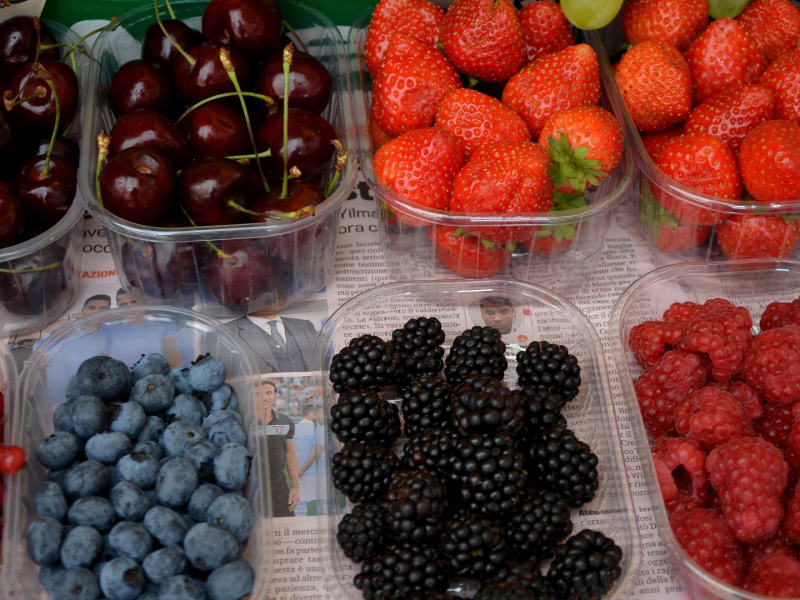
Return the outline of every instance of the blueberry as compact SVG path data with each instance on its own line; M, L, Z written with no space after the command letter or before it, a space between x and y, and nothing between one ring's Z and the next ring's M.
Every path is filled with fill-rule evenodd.
M130 558L140 563L152 550L153 541L150 535L147 531L141 524L130 521L120 521L109 531L108 538L109 545L114 555Z
M201 478L209 478L213 476L213 461L219 451L219 447L207 439L202 439L193 441L186 445L184 454L187 459L190 460Z
M225 529L231 532L239 542L245 542L248 538L254 523L254 516L250 504L244 497L233 494L224 494L214 500L207 510L207 523Z
M49 471L47 475L47 481L55 483L64 490L64 480L66 476L68 469L64 468L66 469L61 469Z
M209 600L239 600L251 592L254 582L254 572L250 565L243 559L239 559L219 567L210 574L206 582L206 590Z
M237 558L239 554L239 545L234 536L226 530L212 526L206 523L198 523L191 528L184 539L183 546L185 554L189 562L196 568L203 571L211 571Z
M113 559L104 565L100 575L100 584L103 594L110 600L132 600L138 597L145 585L145 578L141 568L135 561L124 557L119 557Z
M42 439L37 449L37 458L40 464L48 469L55 470L64 468L68 466L75 460L79 453L81 448L81 441L74 435L66 431L56 431L56 432Z
M126 480L122 476L119 471L119 469L115 466L109 466L110 474L110 480L109 489L111 489L118 484Z
M247 445L247 436L243 426L231 420L215 424L208 432L208 438L215 444L221 447L227 444L233 443L243 445Z
M109 500L115 512L120 519L131 521L141 521L144 517L145 513L151 508L153 503L150 497L146 494L137 486L127 481L123 481L114 486L110 491Z
M187 421L178 420L169 424L165 430L159 442L166 454L171 457L184 457L186 445L193 441L206 438L206 434L199 425L195 425Z
M173 403L175 392L175 388L165 375L152 374L144 377L135 383L131 395L131 400L138 402L148 415L159 413L165 411Z
M190 517L197 522L202 522L206 521L208 508L216 499L225 493L219 486L212 484L206 483L198 486L195 490L190 498L187 509Z
M189 380L189 367L179 367L169 371L168 378L173 384L177 392L181 394L192 394L193 390Z
M224 384L220 387L204 397L203 401L210 411L217 411L226 409L237 410L238 406L238 399L236 394L232 387L228 384Z
M68 402L74 401L81 393L79 388L77 375L73 374L68 381L65 391L65 397Z
M60 550L60 554L62 565L67 569L71 569L75 567L90 567L100 555L103 547L103 538L99 531L89 526L76 526L66 534Z
M160 543L165 546L182 544L184 538L188 530L188 527L184 520L175 511L163 506L154 506L144 515L143 524L146 530Z
M158 459L151 455L144 452L133 452L120 458L117 464L117 468L122 478L127 481L143 489L151 488L155 484L157 475L159 468Z
M68 506L63 493L59 485L53 482L45 482L39 489L36 494L34 500L34 506L39 517L49 517L58 520L63 520L67 513Z
M47 592L50 594L53 587L55 578L60 572L64 570L60 565L55 566L47 565L40 566L39 577L40 582Z
M130 389L130 372L127 366L123 363L107 356L95 356L83 362L76 373L77 380L76 384L81 393L94 395L107 401L126 396Z
M60 558L59 551L63 534L63 527L61 523L54 519L47 517L42 517L30 523L27 529L26 535L27 539L27 550L30 557L34 562L40 565L56 565Z
M250 464L250 458L246 447L238 444L227 444L221 448L219 453L214 460L214 474L218 485L227 490L235 490L243 488L248 480Z
M110 431L120 432L125 434L132 438L137 437L144 427L147 419L144 410L140 404L132 401L121 403L117 403L110 405L108 409L109 427Z
M242 425L243 420L240 414L234 410L224 409L219 411L211 412L204 420L202 425L203 429L207 432L215 426L220 423L228 421L232 421Z
M159 591L158 600L206 600L205 587L202 582L184 575L176 575L168 579L161 584Z
M93 574L99 579L102 569L112 557L108 556L103 560L96 562L92 569ZM104 538L106 542L107 542L107 538Z
M63 488L67 497L71 499L95 495L109 487L111 479L110 469L105 465L92 459L73 464L66 472L63 483Z
M149 591L145 590L138 598L138 600L158 600L158 594L157 590L155 591Z
M88 568L79 567L63 570L54 575L52 581L52 588L50 591L50 596L51 600L96 600L102 596L98 579Z
M53 416L53 423L56 431L67 431L74 434L73 415L74 401L68 401L56 407Z
M148 416L144 427L138 436L137 440L138 442L149 441L159 442L158 441L166 427L166 423L162 418L155 415Z
M107 421L106 406L99 397L91 395L81 395L74 401L74 405L72 411L72 421L74 433L83 440L87 439L98 433L104 432L107 428Z
M142 566L145 574L150 582L160 583L173 576L182 573L186 566L186 562L183 550L180 546L175 545L164 547L149 554L145 557Z
M189 381L192 389L198 392L212 392L222 386L225 381L226 372L225 367L220 359L209 355L206 355L197 359L192 365L189 370Z
M198 484L198 476L196 470L190 461L184 458L171 458L159 470L156 480L156 494L160 503L169 507L178 507L187 503L192 493Z
M208 412L206 406L194 396L187 394L181 394L176 396L172 405L166 412L167 417L173 420L180 420L189 422L199 426L201 425Z
M159 460L163 457L163 451L160 445L155 441L150 440L138 442L133 448L132 453L142 453L147 454Z
M68 510L67 517L70 523L76 526L90 526L102 532L110 529L116 520L116 514L110 502L105 498L97 496L89 496L75 500Z
M131 451L133 445L130 438L126 434L119 432L105 432L94 435L86 441L85 449L87 458L111 465L115 464L123 456L127 454Z
M131 369L131 381L134 383L145 376L153 374L157 374L167 376L170 371L169 364L163 355L156 353L151 353L143 356L135 363Z

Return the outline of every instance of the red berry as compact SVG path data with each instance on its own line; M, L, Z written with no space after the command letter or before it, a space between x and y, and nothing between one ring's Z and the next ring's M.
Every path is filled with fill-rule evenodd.
M739 437L755 435L755 431L742 405L728 392L720 386L709 385L692 392L677 405L675 413L675 426L678 434L697 441L709 448Z
M797 559L797 554L792 543L780 529L775 535L770 538L754 544L745 545L744 550L745 559L748 564L762 556L785 556Z
M574 40L573 31L559 4L550 0L541 0L527 5L521 9L518 16L522 28L527 54L527 60L531 61L540 56L556 52L572 44Z
M20 446L7 446L0 449L0 473L7 475L11 475L16 473L24 466L26 459L25 451Z
M694 440L678 438L660 437L652 448L652 455L663 499L668 504L689 498L696 506L704 506L708 498L708 476L705 466L706 453L702 450L699 443Z
M780 327L791 324L800 324L800 297L790 302L773 302L768 305L762 314L760 321L760 329L763 331Z
M734 380L728 382L726 388L728 392L732 394L743 407L748 417L752 421L761 418L764 412L764 406L760 396L756 390L743 381Z
M800 9L789 0L753 0L736 19L748 33L756 45L763 53L768 63L773 61L796 48L800 33Z
M764 405L763 416L756 422L756 427L761 437L779 448L787 448L789 437L795 418L793 414L791 404L768 404Z
M647 321L633 327L629 335L629 345L632 352L643 368L647 369L654 365L667 350L674 349L683 337L684 328L682 324L663 321Z
M742 369L746 381L766 397L767 402L777 404L790 404L800 401L800 325L791 324L764 332L753 338L745 354Z
M629 44L635 45L643 41L657 39L683 50L701 33L708 22L708 0L629 0L624 4L621 14L621 24L624 35Z
M768 555L755 558L750 565L741 586L747 591L768 596L788 598L800 596L800 561L792 557L780 555Z

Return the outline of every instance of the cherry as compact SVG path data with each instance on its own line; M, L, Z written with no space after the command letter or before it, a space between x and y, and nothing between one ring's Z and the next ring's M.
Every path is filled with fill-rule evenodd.
M125 240L121 247L122 273L126 288L140 290L142 295L173 304L190 305L197 286L195 250L193 243L151 243L144 241ZM167 221L160 221L157 226L168 227ZM184 222L177 226L185 226Z
M318 114L309 110L290 107L288 115L288 166L299 168L302 179L309 179L320 173L328 164L334 152L334 147L331 142L336 138L336 133L332 126ZM257 132L257 141L259 149L270 149L271 156L265 159L274 177L282 177L284 164L283 121L283 111L280 111L263 122Z
M113 156L125 149L139 147L147 147L159 150L167 155L174 166L179 168L189 160L189 145L185 135L177 125L169 118L162 114L150 109L136 109L121 116L114 125L110 133L111 140L109 156Z
M202 32L208 40L227 45L249 57L257 57L264 56L275 48L280 38L282 19L280 10L272 0L212 0L205 9L202 20Z
M221 101L213 101L196 108L186 116L181 125L188 135L192 156L196 158L213 157L221 157L246 154L251 151L249 138L245 121L240 111Z
M20 161L20 157L26 156L28 152L28 145L27 143L29 134L24 131L26 128L14 114L0 109L0 173L12 176L16 174L16 170Z
M142 54L142 60L164 66L172 65L180 58L180 54L173 44L164 34L158 23L154 23L147 30L143 39ZM203 42L202 35L197 31L192 29L179 20L162 20L163 25L175 42L188 51Z
M122 65L115 73L112 79L108 96L109 103L116 114L120 115L138 108L147 108L166 113L172 106L173 100L171 83L166 72L154 64L139 60L133 60Z
M289 107L303 108L316 112L322 112L329 102L331 91L331 76L322 63L309 54L295 51L291 62L289 86L290 90ZM285 84L283 69L283 57L281 52L271 54L260 67L257 80L257 91L272 98L277 102L283 102Z
M239 209L243 208L248 209L258 190L258 182L254 172L248 168L235 161L222 158L204 158L190 164L185 167L180 176L180 191L184 206L191 219L198 225L224 225L241 223L247 220L246 214Z
M308 207L313 207L323 202L325 198L317 186L304 181L290 180L288 184L286 197L281 198L281 188L276 188L267 193L260 195L249 207L252 211L265 214L259 215L251 215L251 222L273 222L276 215L268 213L279 213L283 214L294 213Z
M59 303L60 299L71 287L72 268L67 263L66 249L55 243L50 243L40 250L26 255L18 259L11 260L0 264L0 301L6 310L12 314L28 316L41 314ZM66 273L70 273L70 279L66 278Z
M11 246L21 241L24 233L24 221L22 209L19 200L6 189L0 192L0 248Z
M189 103L194 103L214 95L235 90L232 82L220 60L219 53L224 46L215 42L206 42L187 52L194 62L192 65L183 55L174 65L174 82L181 96ZM243 88L247 86L250 75L250 68L246 59L239 53L233 49L229 49L231 61L236 75L240 84Z
M126 220L145 225L153 225L169 212L176 191L177 185L174 168L166 153L153 148L134 147L122 150L107 162L100 175L99 181L102 203L112 213Z
M75 196L77 185L77 175L75 169L67 162L51 155L48 166L46 157L37 157L23 164L16 178L16 186L18 197L24 209L28 225L40 229L47 229L59 221L69 209Z
M43 22L39 21L39 33L37 37L36 26L33 18L25 16L19 16L7 20L0 24L0 64L5 72L9 73L22 64L36 60L38 41L43 45L55 45L56 41L50 30ZM40 58L59 59L59 50L55 46L38 52Z
M57 60L42 58L36 63L30 63L17 69L8 82L8 100L15 101L25 100L14 107L14 111L28 123L40 129L53 130L56 118L56 101L46 79L50 79L57 93L61 127L66 127L74 118L78 103L79 88L76 76L70 67Z
M69 138L61 137L57 137L54 141L51 156L59 158L65 161L77 171L79 162L79 156L80 152L78 144ZM50 143L50 135L39 139L34 145L34 149L33 156L46 156Z
M24 466L26 459L25 451L21 447L13 445L14 446L4 446L0 448L0 473L7 475L11 475L16 473Z

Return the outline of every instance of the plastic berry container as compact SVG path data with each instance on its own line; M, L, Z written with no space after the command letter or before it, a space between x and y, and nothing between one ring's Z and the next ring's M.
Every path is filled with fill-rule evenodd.
M148 27L156 21L152 2L122 15L118 29L99 35L92 49L94 59L89 75L91 84L86 107L87 126L82 143L82 164L78 182L86 197L89 211L105 229L121 284L143 296L148 302L182 306L219 318L266 310L278 310L297 300L320 291L330 282L334 271L334 253L340 206L350 193L356 179L355 145L344 42L338 30L327 17L303 3L279 2L283 17L296 31L310 51L331 72L332 95L328 106L322 114L333 126L349 154L349 160L333 193L315 209L315 215L294 221L287 220L270 224L246 224L205 227L164 228L144 226L120 218L103 208L97 197L95 181L98 154L97 134L110 131L115 119L108 102L110 80L119 66L141 56L141 41ZM207 1L183 0L170 3L177 17L198 31ZM219 273L242 259L259 266L234 285L219 277ZM221 243L243 240L233 259L216 253ZM162 17L168 14L163 2L159 9ZM228 260L227 264L213 264L219 260Z
M646 274L631 285L616 302L611 319L611 334L617 371L623 389L623 398L630 420L625 426L633 440L629 444L639 449L644 481L638 485L637 496L649 495L658 530L676 570L685 584L686 592L698 600L758 600L764 596L747 592L721 581L705 571L685 552L672 533L665 504L662 498L650 450L651 444L644 426L632 381L641 374L642 370L628 346L629 333L634 326L646 320L658 319L672 303L689 301L700 303L715 297L726 298L735 304L747 307L753 317L755 330L758 328L758 318L768 304L774 301L789 301L797 297L800 286L800 261L760 259L685 263L665 266Z
M330 478L332 456L342 447L329 427L330 408L338 399L327 376L332 358L351 338L367 333L386 339L408 319L417 316L437 316L446 334L445 353L454 338L469 326L486 324L480 306L483 299L505 299L513 307L509 330L502 336L507 345L506 382L516 388L516 354L531 341L544 339L566 345L580 361L582 382L579 394L564 410L569 426L598 456L599 489L593 501L572 511L573 535L585 527L602 530L622 548L621 576L604 598L629 598L640 559L640 541L633 510L633 501L624 465L619 433L615 424L613 403L600 339L586 316L560 295L533 284L519 281L487 279L481 280L415 281L385 284L355 296L334 312L321 331L316 352L321 364L325 427L325 469L318 469L318 492L327 499L328 513L319 517L319 527L323 549L326 588L337 598L360 599L362 594L352 585L352 578L361 569L345 557L336 539L337 526L342 517L352 509L352 504L336 491ZM386 400L400 400L396 391L389 391ZM464 593L465 581L450 590Z
M0 405L0 416L3 420L0 423L0 443L4 443L4 441L9 432L8 426L11 421L11 413L18 378L18 373L15 361L8 350L6 344L0 344L0 395L2 395L3 401Z
M595 265L595 260L602 251L605 236L617 207L626 200L634 175L634 163L627 148L614 173L585 195L589 204L581 208L550 213L523 213L511 216L486 213L480 216L432 209L422 205L404 200L378 180L372 163L376 148L369 131L372 80L363 57L367 30L373 13L369 9L354 23L349 36L350 52L354 55L353 81L355 116L359 146L359 160L363 174L379 205L379 229L391 280L431 279L457 279L463 277L439 261L432 239L440 229L498 229L512 226L533 232L550 229L555 243L546 242L530 251L521 244L516 244L507 267L492 277L505 277L531 281L570 296L581 289ZM608 92L603 88L601 105L610 110ZM436 2L443 7L452 2ZM575 41L581 41L579 32Z
M3 565L0 575L0 597L32 600L48 600L49 596L39 581L39 568L27 555L25 536L27 527L36 517L33 501L34 494L45 480L47 472L35 458L39 440L53 432L52 416L56 407L65 401L66 384L83 360L99 354L106 354L131 365L143 354L161 351L172 367L187 365L199 355L209 352L224 361L227 373L226 381L236 392L252 458L250 476L245 495L253 510L255 523L244 553L256 574L251 597L265 597L272 571L272 563L269 557L272 535L271 502L265 439L260 433L260 407L258 370L249 352L216 321L192 311L166 307L127 307L90 315L50 334L27 362L18 380L17 393L12 403L7 402L4 416L13 418L6 428L6 443L22 446L30 459L23 470L6 481L6 494L3 506L4 524L2 540Z

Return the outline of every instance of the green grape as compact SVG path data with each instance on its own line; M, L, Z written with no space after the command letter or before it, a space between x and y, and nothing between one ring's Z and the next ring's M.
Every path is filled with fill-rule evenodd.
M750 0L709 0L709 13L712 18L737 17L744 9L748 5Z
M575 26L581 29L588 30L599 29L609 24L615 18L621 7L624 0L561 0L561 7L563 12L569 21Z

